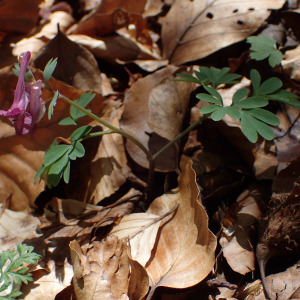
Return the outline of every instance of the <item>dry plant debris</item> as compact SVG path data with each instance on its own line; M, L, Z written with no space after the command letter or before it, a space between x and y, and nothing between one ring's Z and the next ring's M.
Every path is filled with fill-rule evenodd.
M272 103L266 108L279 117L280 125L272 128L276 138L268 142L260 137L256 143L250 143L243 134L239 123L227 115L220 123L207 119L157 159L154 184L150 187L154 199L150 204L146 200L149 163L145 154L134 144L116 133L83 141L87 154L72 163L70 182L48 190L45 180L32 182L35 174L42 164L45 152L53 142L69 145L73 126L59 126L59 121L69 116L69 105L58 100L52 120L43 117L33 139L28 135L19 136L8 119L0 115L0 252L14 249L17 242L31 245L42 258L38 264L30 268L34 281L21 288L25 300L37 299L182 300L266 300L300 299L299 235L300 213L299 197L300 193L300 110L285 104ZM151 153L155 153L201 116L199 110L205 105L194 96L198 93L204 93L204 89L194 82L171 82L180 73L191 74L200 67L228 68L242 77L238 85L219 85L218 91L227 107L237 89L244 88L251 93L250 70L256 68L264 81L273 76L281 78L283 89L300 96L299 1L197 0L105 0L99 1L21 0L2 0L0 6L0 110L8 110L14 98L13 94L17 80L11 69L22 52L30 51L33 74L37 80L43 77L42 71L50 58L58 58L58 65L49 82L50 86L72 100L77 99L85 92L92 91L96 97L86 106L97 116L137 137ZM258 62L249 59L249 45L245 41L251 34L272 37L283 54L282 68L270 68L266 61ZM80 126L89 125L99 131L108 129L85 116L79 120ZM43 89L43 100L49 99L52 93Z

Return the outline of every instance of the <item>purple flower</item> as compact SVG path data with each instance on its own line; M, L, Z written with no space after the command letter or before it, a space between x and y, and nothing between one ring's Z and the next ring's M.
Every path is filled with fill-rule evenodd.
M0 116L4 116L9 117L9 119L13 124L15 128L17 135L26 134L31 130L31 136L33 139L33 135L37 128L37 124L43 116L45 112L45 107L43 99L41 98L42 90L42 81L40 80L34 83L25 83L24 81L26 70L29 66L30 56L31 58L31 53L28 51L21 54L19 58L20 64L20 69L19 76L16 88L14 95L14 100L12 106L6 111L0 109ZM30 109L27 111L28 104Z

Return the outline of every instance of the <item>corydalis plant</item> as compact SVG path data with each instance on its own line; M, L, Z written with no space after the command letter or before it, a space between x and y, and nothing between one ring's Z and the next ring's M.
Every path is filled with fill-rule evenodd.
M17 250L11 251L3 251L0 255L0 300L9 300L14 299L23 294L18 290L13 288L13 284L21 285L23 281L23 283L28 284L28 281L34 281L30 273L28 273L29 268L24 266L24 264L35 264L37 260L38 260L42 257L33 251L34 248L32 246L28 246L24 244L16 244Z
M230 68L223 68L223 69L200 67L200 71L195 71L196 77L188 74L178 74L182 81L194 82L202 85L204 89L207 93L200 93L195 97L210 104L200 109L200 113L206 115L210 115L212 120L218 121L224 118L226 114L236 120L240 120L242 131L250 142L255 143L258 138L258 134L267 140L272 140L274 137L274 131L268 126L278 126L280 122L276 115L262 108L267 106L270 100L281 102L295 107L300 109L300 103L296 100L297 96L287 91L281 89L282 83L278 78L272 77L262 83L260 75L256 70L252 69L250 73L250 77L252 84L252 94L249 98L249 90L245 88L237 90L233 96L231 106L225 106L222 97L216 89L221 83L232 84L238 83L234 80L241 76L234 74L227 74Z

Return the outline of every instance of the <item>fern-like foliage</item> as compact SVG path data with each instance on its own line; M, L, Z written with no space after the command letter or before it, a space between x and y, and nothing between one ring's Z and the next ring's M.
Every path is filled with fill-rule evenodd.
M5 295L5 291L14 284L21 285L23 281L23 283L28 284L28 281L33 281L30 273L27 273L29 268L24 266L24 264L33 264L42 257L34 252L32 252L34 248L32 246L28 246L24 244L17 244L17 250L11 251L5 251L0 254L0 300L9 300L14 299L23 293L15 289Z

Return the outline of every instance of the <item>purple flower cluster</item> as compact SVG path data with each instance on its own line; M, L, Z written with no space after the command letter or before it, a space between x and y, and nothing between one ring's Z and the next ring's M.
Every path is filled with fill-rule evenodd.
M12 106L6 111L0 109L0 116L4 116L8 117L13 124L15 128L17 135L26 134L30 131L32 139L37 128L37 124L43 116L45 112L45 108L44 101L41 97L42 91L42 80L39 80L32 83L25 83L24 79L27 67L30 71L29 64L31 53L28 51L21 54L19 58L20 64L20 69L19 76L15 92L14 93L14 100Z

